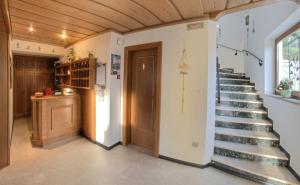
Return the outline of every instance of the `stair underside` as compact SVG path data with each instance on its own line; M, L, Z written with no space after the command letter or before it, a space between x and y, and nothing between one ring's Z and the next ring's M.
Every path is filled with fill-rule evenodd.
M297 180L290 172L286 167L282 167L278 166L270 165L263 164L259 162L243 160L242 159L238 159L216 155L214 155L212 159L213 163L218 163L223 165L231 168L231 171L240 171L246 173L250 180L252 178L258 178L254 176L264 177L269 183L278 184L280 184L299 185L298 181ZM263 179L259 181L263 182Z

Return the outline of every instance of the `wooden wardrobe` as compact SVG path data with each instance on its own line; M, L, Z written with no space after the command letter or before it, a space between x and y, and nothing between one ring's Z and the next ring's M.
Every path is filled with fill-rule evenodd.
M58 58L54 58L35 56L17 55L13 55L14 69L14 118L22 117L25 116L29 116L31 113L31 105L30 96L34 94L35 92L40 91L44 91L46 87L54 88L54 62L58 60Z

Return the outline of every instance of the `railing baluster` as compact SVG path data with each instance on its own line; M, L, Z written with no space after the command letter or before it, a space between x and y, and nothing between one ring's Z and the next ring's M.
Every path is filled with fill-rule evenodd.
M219 76L220 67L219 60L217 56L216 60L217 64L217 100L219 105L221 100L220 99L220 74Z

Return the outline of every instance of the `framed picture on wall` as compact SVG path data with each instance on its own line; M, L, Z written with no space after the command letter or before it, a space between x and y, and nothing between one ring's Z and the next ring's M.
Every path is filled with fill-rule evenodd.
M111 75L118 75L118 76L120 75L120 71L121 57L120 55L112 54L111 55Z

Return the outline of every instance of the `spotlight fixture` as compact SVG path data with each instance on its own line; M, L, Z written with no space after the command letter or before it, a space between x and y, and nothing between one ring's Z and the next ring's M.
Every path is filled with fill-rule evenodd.
M62 39L66 39L67 37L65 33L64 33L61 35Z
M28 28L29 32L33 32L34 30L35 29L31 26Z
M238 54L237 49L235 52L236 57Z
M66 39L67 37L65 29L64 31L62 31L61 37L62 39Z

